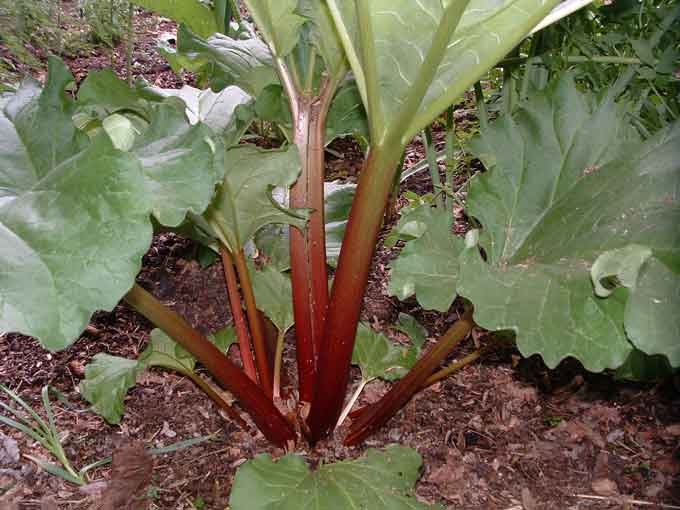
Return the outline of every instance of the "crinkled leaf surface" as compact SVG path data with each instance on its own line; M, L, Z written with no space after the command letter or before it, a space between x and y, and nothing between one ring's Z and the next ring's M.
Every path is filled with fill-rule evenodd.
M370 449L363 458L352 461L344 461L323 465L313 473L302 458L296 455L288 455L276 461L264 453L241 466L236 474L230 499L230 509L235 510L297 510L310 507L327 510L344 510L356 508L375 510L408 510L434 508L417 501L414 495L414 485L418 478L422 461L420 455L414 450L394 445L382 451Z
M394 343L381 333L377 332L361 322L358 329L351 363L360 366L363 380L370 380L378 378L391 381L401 378L411 369L417 360L419 347L405 347Z
M296 13L298 0L243 0L252 15L258 28L262 32L272 51L276 56L282 58L289 54L298 42L300 26L305 22L305 18Z
M294 323L294 319L292 299L292 286L290 278L287 274L281 272L271 265L268 265L260 270L252 270L251 275L253 288L255 295L257 306L272 322L281 333L283 333L290 329Z
M119 424L124 411L124 400L128 390L135 385L138 374L142 370L137 361L111 355L100 353L94 357L92 362L86 366L85 379L79 385L81 395L92 404L92 409L112 424Z
M328 7L325 2L320 2L316 0L299 0L297 3L297 13L307 19L311 25L310 36L309 38L323 58L328 74L334 79L339 80L348 71L348 66L342 45Z
M488 329L514 329L519 346L524 355L540 353L551 367L568 355L578 358L592 371L618 367L626 360L632 349L623 329L627 292L619 288L607 300L595 296L590 278L590 268L602 252L635 244L646 246L675 273L680 267L680 206L680 123L642 145L626 121L624 108L608 100L598 103L592 96L578 92L570 79L565 78L521 106L517 114L497 120L474 146L489 170L473 180L468 197L468 213L479 220L484 227L479 244L488 258L484 262L476 246L463 251L458 292L475 303L475 320Z
M227 151L226 158L228 167L220 190L217 197L204 215L208 223L214 230L214 234L232 251L240 250L255 234L263 226L273 223L288 224L301 228L306 224L308 213L304 210L292 210L278 204L272 196L272 190L276 187L287 188L295 182L300 171L300 165L296 146L290 146L285 150L264 151L252 146L239 146Z
M415 239L408 241L396 260L390 263L392 268L389 289L391 294L403 300L415 294L418 301L424 308L447 312L455 298L458 273L458 256L464 248L464 240L453 235L451 230L453 217L451 211L424 205L404 218L398 226L401 234Z
M116 150L106 135L102 134L90 143L86 135L76 130L71 119L76 108L64 89L74 80L62 63L52 60L47 85L41 93L34 83L26 83L17 94L4 102L4 112L0 119L0 331L18 331L38 338L45 347L56 350L68 346L86 326L92 313L98 309L111 309L132 284L141 264L141 258L152 240L148 201L141 165L132 155Z
M195 61L195 66L187 70L197 71L200 69L209 79L213 90L218 91L230 85L237 86L253 97L257 97L267 85L280 82L274 68L270 51L266 44L258 38L236 39L220 34L215 34L207 39L201 38L185 27L181 25L178 34L177 52L185 55L185 61Z
M157 94L162 97L178 97L183 100L186 105L186 115L192 125L201 122L218 133L232 132L232 126L238 121L235 117L237 108L242 105L247 105L253 101L252 97L236 86L230 86L217 93L209 89L203 90L186 85L179 89L165 89L146 85L144 90ZM229 137L232 143L227 145L233 145L239 140L233 140Z
M133 0L133 3L167 17L171 18L179 24L187 24L191 29L202 37L207 37L219 31L222 24L218 23L215 14L207 2L199 0Z
M165 334L161 329L155 329L151 332L149 345L139 356L139 370L155 366L169 369L184 373L193 371L196 365L196 361L191 354Z
M223 147L210 128L201 123L189 125L183 111L179 110L172 104L161 104L155 108L151 124L147 128L136 140L131 150L139 159L143 166L147 184L148 195L152 203L152 212L161 224L172 227L178 226L185 218L188 212L199 214L203 212L214 195L216 185L223 179L225 168Z
M400 313L398 317L398 323L392 326L394 329L403 333L409 337L416 348L422 348L427 339L427 329L412 316L405 313Z
M0 285L0 330L21 332L38 338L45 347L56 350L68 346L86 326L92 313L100 309L111 309L132 285L151 240L151 212L169 224L177 223L189 211L203 212L223 171L218 141L212 141L209 129L203 125L189 126L181 111L166 103L150 109L150 126L137 136L130 153L117 150L104 129L91 138L76 129L72 118L79 108L67 91L74 79L62 62L52 59L46 88L42 92L35 83L27 82L16 95L3 98L3 114L0 118ZM120 103L104 96L101 104L114 105ZM144 121L128 126L134 132Z
M377 111L371 111L372 132L379 138L393 125L413 86L422 71L421 66L431 46L434 35L441 21L444 9L453 2L438 0L373 0L364 3L372 35L371 41L374 48L371 61L367 61L362 46L355 2L340 0L327 0L366 105L375 104ZM451 104L484 73L495 63L501 59L528 34L531 29L557 4L559 0L471 0L465 10L459 25L450 38L445 55L431 82L417 114L410 122L410 126L392 126L404 133L402 141L405 145L412 137ZM376 77L376 98L368 99L369 88L367 82L373 73L368 71L369 65L374 69ZM371 37L364 29L363 37Z

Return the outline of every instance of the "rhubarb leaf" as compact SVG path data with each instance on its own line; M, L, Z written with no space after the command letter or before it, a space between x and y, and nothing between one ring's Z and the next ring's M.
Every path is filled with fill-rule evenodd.
M189 125L184 113L171 104L161 104L155 108L151 123L143 133L137 137L131 150L139 159L143 166L147 184L147 188L152 204L152 213L163 226L176 227L183 222L188 212L196 214L202 213L210 202L215 192L216 185L221 182L225 172L224 148L210 128L203 124Z
M179 24L185 24L202 37L207 37L219 31L220 27L213 12L208 3L198 0L133 0L133 3L164 16L172 19Z
M266 86L279 82L272 60L271 54L266 44L258 38L234 39L221 34L215 34L209 38L204 39L193 33L186 26L180 26L178 33L177 52L184 55L184 62L194 61L194 65L187 70L194 71L201 71L210 82L212 90L219 91L231 85L237 86L253 97L257 97Z
M329 75L334 79L338 80L344 76L348 70L348 66L345 55L329 10L325 2L320 2L316 0L299 0L297 7L297 13L307 19L311 26L309 38L319 52L323 59Z
M203 90L186 85L179 89L164 89L144 84L143 89L146 94L156 94L159 98L170 97L178 97L186 104L185 112L189 121L193 125L201 122L217 133L222 134L227 146L235 145L248 127L249 123L240 122L237 109L252 103L254 98L236 86L230 86L221 91L216 93L209 89Z
M3 113L0 117L0 206L0 330L21 332L38 338L45 347L55 350L67 347L86 326L94 310L111 310L133 284L152 236L152 212L162 222L172 225L180 222L188 211L202 212L207 206L222 175L224 152L208 128L202 125L188 126L178 102L149 106L149 124L140 116L133 122L117 122L126 115L116 112L114 126L86 133L76 129L73 118L81 108L69 92L74 79L64 64L56 59L50 59L50 67L45 89L28 80L16 94L2 97ZM101 109L88 100L83 104L107 115L106 108L119 108L121 103L104 95ZM120 148L130 147L130 152L118 150L111 139L111 134Z
M244 0L248 10L253 17L259 29L276 57L283 58L291 52L298 42L300 28L306 19L296 13L298 0Z
M677 276L680 271L680 207L680 123L642 144L628 122L624 105L616 105L609 97L602 100L578 91L570 77L565 77L522 105L514 115L499 119L472 145L489 170L473 179L469 191L467 213L481 222L483 229L476 245L474 232L469 237L470 245L460 257L459 293L475 303L475 321L487 329L510 329L516 332L518 346L524 355L539 353L551 368L568 356L576 357L592 372L621 366L633 350L629 339L643 351L666 354L677 362L677 351L669 340L677 337L677 324L669 314L677 298ZM633 293L617 288L606 300L595 295L589 272L602 252L623 249L633 244L649 249L659 263L649 267L643 265ZM611 265L602 261L596 267ZM663 319L655 310L665 314Z
M394 381L404 376L413 366L417 360L419 352L419 347L408 347L400 346L391 341L384 335L360 322L357 334L351 363L360 366L363 380L371 380L379 378L389 381Z
M432 309L444 312L449 309L455 298L458 273L458 256L464 247L464 240L454 236L451 232L453 217L448 210L423 205L400 221L399 230L401 236L415 237L415 239L408 241L396 260L391 263L392 270L389 288L389 293L403 300L415 294L418 301L424 309Z
M193 372L196 364L196 361L191 354L169 337L161 329L154 329L150 335L150 341L147 347L140 355L138 360L140 369L152 367L161 367L183 373Z
M141 264L141 258L150 244L152 232L146 186L140 163L133 155L117 150L103 132L91 142L86 135L76 129L71 119L76 109L65 89L74 81L68 70L59 60L51 59L46 87L41 91L34 82L25 82L17 93L2 100L4 111L0 118L0 257L0 331L15 331L37 337L45 347L55 350L67 347L86 326L92 313L99 309L112 309L133 283Z
M328 182L324 184L325 204L325 216L326 252L328 264L335 267L338 259L356 189L356 185L352 184L342 184L335 182Z
M260 454L239 468L236 474L230 499L230 509L235 510L296 510L307 507L313 502L314 507L330 510L356 508L376 510L407 510L436 508L416 500L413 488L419 476L422 461L420 455L414 450L393 444L382 451L371 449L361 459L322 465L313 473L301 456L288 455L276 461L266 454Z
M457 27L445 42L444 56L439 65L431 69L423 69L422 65L432 45L435 34L442 21L445 9L452 7L455 11L456 3L437 0L408 1L378 0L362 3L360 8L353 3L341 0L328 0L328 4L369 114L372 138L379 140L391 129L400 136L403 145L455 101L494 64L501 59L526 36L533 27L557 4L559 0L473 0L468 3ZM400 114L419 79L426 79L426 92L415 116L404 121L409 125L401 125Z
M106 419L108 423L119 424L124 411L124 400L127 393L135 384L141 368L136 360L132 360L103 353L99 353L94 357L92 362L86 366L85 379L79 385L81 395L92 404L92 410Z
M85 370L85 378L79 385L81 395L92 404L92 410L103 417L110 423L115 424L119 423L124 412L124 402L127 392L135 385L137 378L149 368L156 367L172 370L184 375L189 375L194 372L196 364L195 358L160 329L155 329L151 332L149 344L136 360L103 354L97 354ZM208 337L225 354L231 345L237 341L233 327L228 327Z
M257 306L272 322L282 334L292 327L294 323L293 307L292 300L292 286L290 278L287 274L281 272L271 265L268 265L260 270L252 270L250 273Z
M284 150L264 151L252 146L242 145L227 151L226 159L228 167L221 187L216 198L204 215L208 224L213 230L213 235L218 238L232 251L237 251L243 248L259 229L271 223L287 224L304 229L308 216L308 211L288 209L276 202L272 195L272 190L277 187L287 188L295 182L300 171L300 164L296 146L291 146Z
M422 348L427 340L427 329L412 316L405 313L400 313L399 315L397 324L393 325L393 329L401 332L408 336L413 344L418 348Z

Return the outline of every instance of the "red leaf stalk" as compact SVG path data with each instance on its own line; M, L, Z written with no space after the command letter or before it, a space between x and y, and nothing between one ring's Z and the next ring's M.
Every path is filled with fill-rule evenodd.
M317 359L323 333L328 301L328 279L326 261L324 206L324 182L325 172L324 163L325 129L326 118L334 90L330 82L325 82L319 97L314 98L298 95L290 101L297 101L294 140L300 152L301 164L301 174L291 190L290 205L296 208L307 208L313 210L305 233L291 228L290 237L291 269L296 336L296 346L300 399L301 403L311 403L314 391Z
M450 352L462 341L468 336L474 324L470 310L459 320L442 336L434 347L420 359L407 375L396 383L392 388L377 404L373 405L358 417L357 421L353 423L349 434L344 442L347 446L357 444L383 425L402 407L411 399L414 394L421 390L433 373Z
M248 328L241 304L241 297L239 293L237 277L234 269L232 256L224 246L220 246L220 252L224 269L227 291L235 329L237 336L243 367L246 374L251 380L257 383L257 373L251 349L250 338Z
M243 251L239 250L233 254L236 270L240 283L253 342L255 354L255 359L258 370L260 384L265 393L271 398L273 394L273 383L265 337L263 323L257 308L252 284L245 257Z
M212 374L219 383L234 394L251 416L262 433L273 443L285 448L295 442L296 435L292 427L276 408L269 397L254 383L211 342L189 325L180 315L166 307L147 291L135 284L125 297L126 301L188 351Z
M401 155L400 151L390 151L386 154L380 146L370 152L362 170L356 195L353 203L342 246L326 319L323 342L319 355L315 393L308 422L312 440L316 441L328 433L336 425L346 394L350 366L358 323L372 258L376 248L377 239L392 186L395 171Z

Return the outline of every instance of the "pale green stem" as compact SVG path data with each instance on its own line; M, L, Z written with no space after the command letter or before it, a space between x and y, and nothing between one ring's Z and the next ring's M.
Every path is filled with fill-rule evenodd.
M360 382L347 404L343 410L339 418L337 423L336 428L340 427L351 411L353 407L366 385L375 378L364 379L363 376Z
M275 354L274 365L273 399L279 399L281 395L281 374L285 332L278 331Z

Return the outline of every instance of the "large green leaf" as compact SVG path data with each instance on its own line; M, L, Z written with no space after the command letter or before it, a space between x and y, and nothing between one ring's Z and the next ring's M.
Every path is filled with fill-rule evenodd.
M208 39L204 39L193 33L186 26L180 26L178 32L177 53L183 55L184 66L193 61L193 66L187 69L193 71L201 70L204 75L210 79L212 89L218 91L230 85L237 86L256 98L267 85L280 82L274 68L270 51L266 44L256 37L244 39L234 39L221 34L215 34Z
M306 19L295 12L298 4L297 0L243 0L275 56L281 58L289 54L298 42L300 28Z
M38 338L46 348L60 349L69 345L86 326L92 313L100 309L111 309L133 284L152 235L151 212L163 222L176 225L189 211L201 212L206 208L223 173L223 150L204 125L189 126L178 104L147 105L150 124L136 114L134 123L122 114L95 119L109 129L95 129L86 133L77 130L72 119L81 109L67 91L74 79L62 62L52 59L47 83L43 91L33 82L26 82L15 95L2 98L3 114L0 118L0 282L0 330L21 332ZM118 87L112 87L111 96L103 96L99 108L89 96L82 105L98 115L107 115L115 109L129 110L130 100L123 97ZM107 133L125 138L125 128L135 135L120 146L131 146L131 152L118 151ZM94 80L111 84L110 75L100 74Z
M403 347L392 342L384 335L360 322L352 356L352 363L359 366L364 380L372 380L378 378L391 381L401 378L411 369L417 360L419 352L419 347Z
M124 400L127 393L135 384L138 375L141 369L137 361L102 353L94 356L93 362L86 367L85 378L79 385L81 395L92 404L93 411L105 418L110 424L119 424L124 411Z
M667 310L677 298L672 296L673 279L680 269L680 152L680 123L643 145L626 122L625 107L578 92L570 78L564 78L519 108L515 115L497 120L474 145L489 170L472 181L468 198L468 212L484 225L479 245L484 250L485 262L474 242L462 253L458 292L475 303L475 321L489 329L513 329L517 334L518 346L524 355L540 353L551 367L567 356L575 356L591 371L620 367L633 349L624 332L624 310L633 305L627 291L618 288L607 300L596 296L590 280L590 268L602 252L623 248L631 244L646 246L675 276L654 274L654 296L641 291L639 296L648 304L660 298ZM670 354L666 325L645 323L649 330L630 337L636 345L644 345L654 336L667 339L649 351ZM661 318L654 314L645 316L647 321L657 321ZM665 289L672 294L657 295ZM626 310L626 330L630 319Z
M680 366L680 316L677 312L680 308L680 274L674 272L654 256L650 248L638 245L629 245L625 247L605 252L596 260L591 269L591 274L596 293L602 297L608 297L618 285L629 289L630 295L626 305L624 322L626 333L638 349L648 355L662 354L667 356L672 366Z
M272 190L276 187L287 188L295 182L300 171L299 157L295 146L291 146L284 150L264 151L253 146L239 146L227 151L228 169L217 197L204 216L215 237L219 238L231 251L241 250L260 228L271 223L289 224L302 229L306 223L308 214L306 210L292 210L278 204L272 196Z
M292 301L292 287L290 277L286 274L281 272L272 265L267 265L263 269L251 271L252 283L258 308L267 316L281 333L284 333L293 326L294 322L293 306Z
M322 57L329 75L333 78L337 80L341 79L347 71L348 65L338 33L326 3L315 0L299 0L297 4L297 12L308 20L311 26L310 35L310 41L315 46Z
M112 309L132 284L141 264L141 258L150 244L152 232L144 180L140 163L132 155L116 150L106 135L102 134L89 145L87 136L76 130L71 119L76 108L64 90L73 80L63 63L52 60L47 84L42 94L33 82L25 84L16 95L5 101L4 115L0 117L0 256L0 331L18 331L36 337L49 349L60 349L69 345L86 326L92 313L98 309Z
M448 310L456 297L456 286L458 274L458 257L464 246L464 240L452 235L452 213L444 209L423 205L416 210L405 216L398 225L400 235L414 240L408 241L396 260L390 263L392 268L389 288L390 294L403 300L415 294L418 301L425 309L432 309L444 312Z
M413 487L418 478L422 460L416 451L393 444L382 451L370 449L364 458L323 465L313 472L301 457L289 454L275 462L269 455L262 454L241 466L236 474L230 498L230 509L235 510L297 510L310 507L327 510L365 509L376 510L408 510L433 508L415 499Z
M465 0L374 0L356 3L342 0L327 1L369 113L376 141L382 139L388 129L400 134L401 142L405 144L455 100L482 75L522 40L559 0L473 0L466 4ZM448 39L444 57L436 69L422 69L445 11L449 6L453 9L465 7L460 23ZM415 85L422 78L427 80L427 90L415 116L405 120L409 125L394 125Z
M217 32L223 27L223 23L219 23L215 14L207 2L200 0L132 0L135 4L170 18L180 24L185 24L202 37L207 37Z
M189 125L183 111L178 110L174 105L162 104L155 108L151 124L147 128L135 141L131 150L139 159L143 166L146 178L148 195L152 203L152 212L162 225L174 227L182 223L188 212L199 214L203 212L213 197L216 185L223 179L225 169L224 149L209 127L201 123Z

